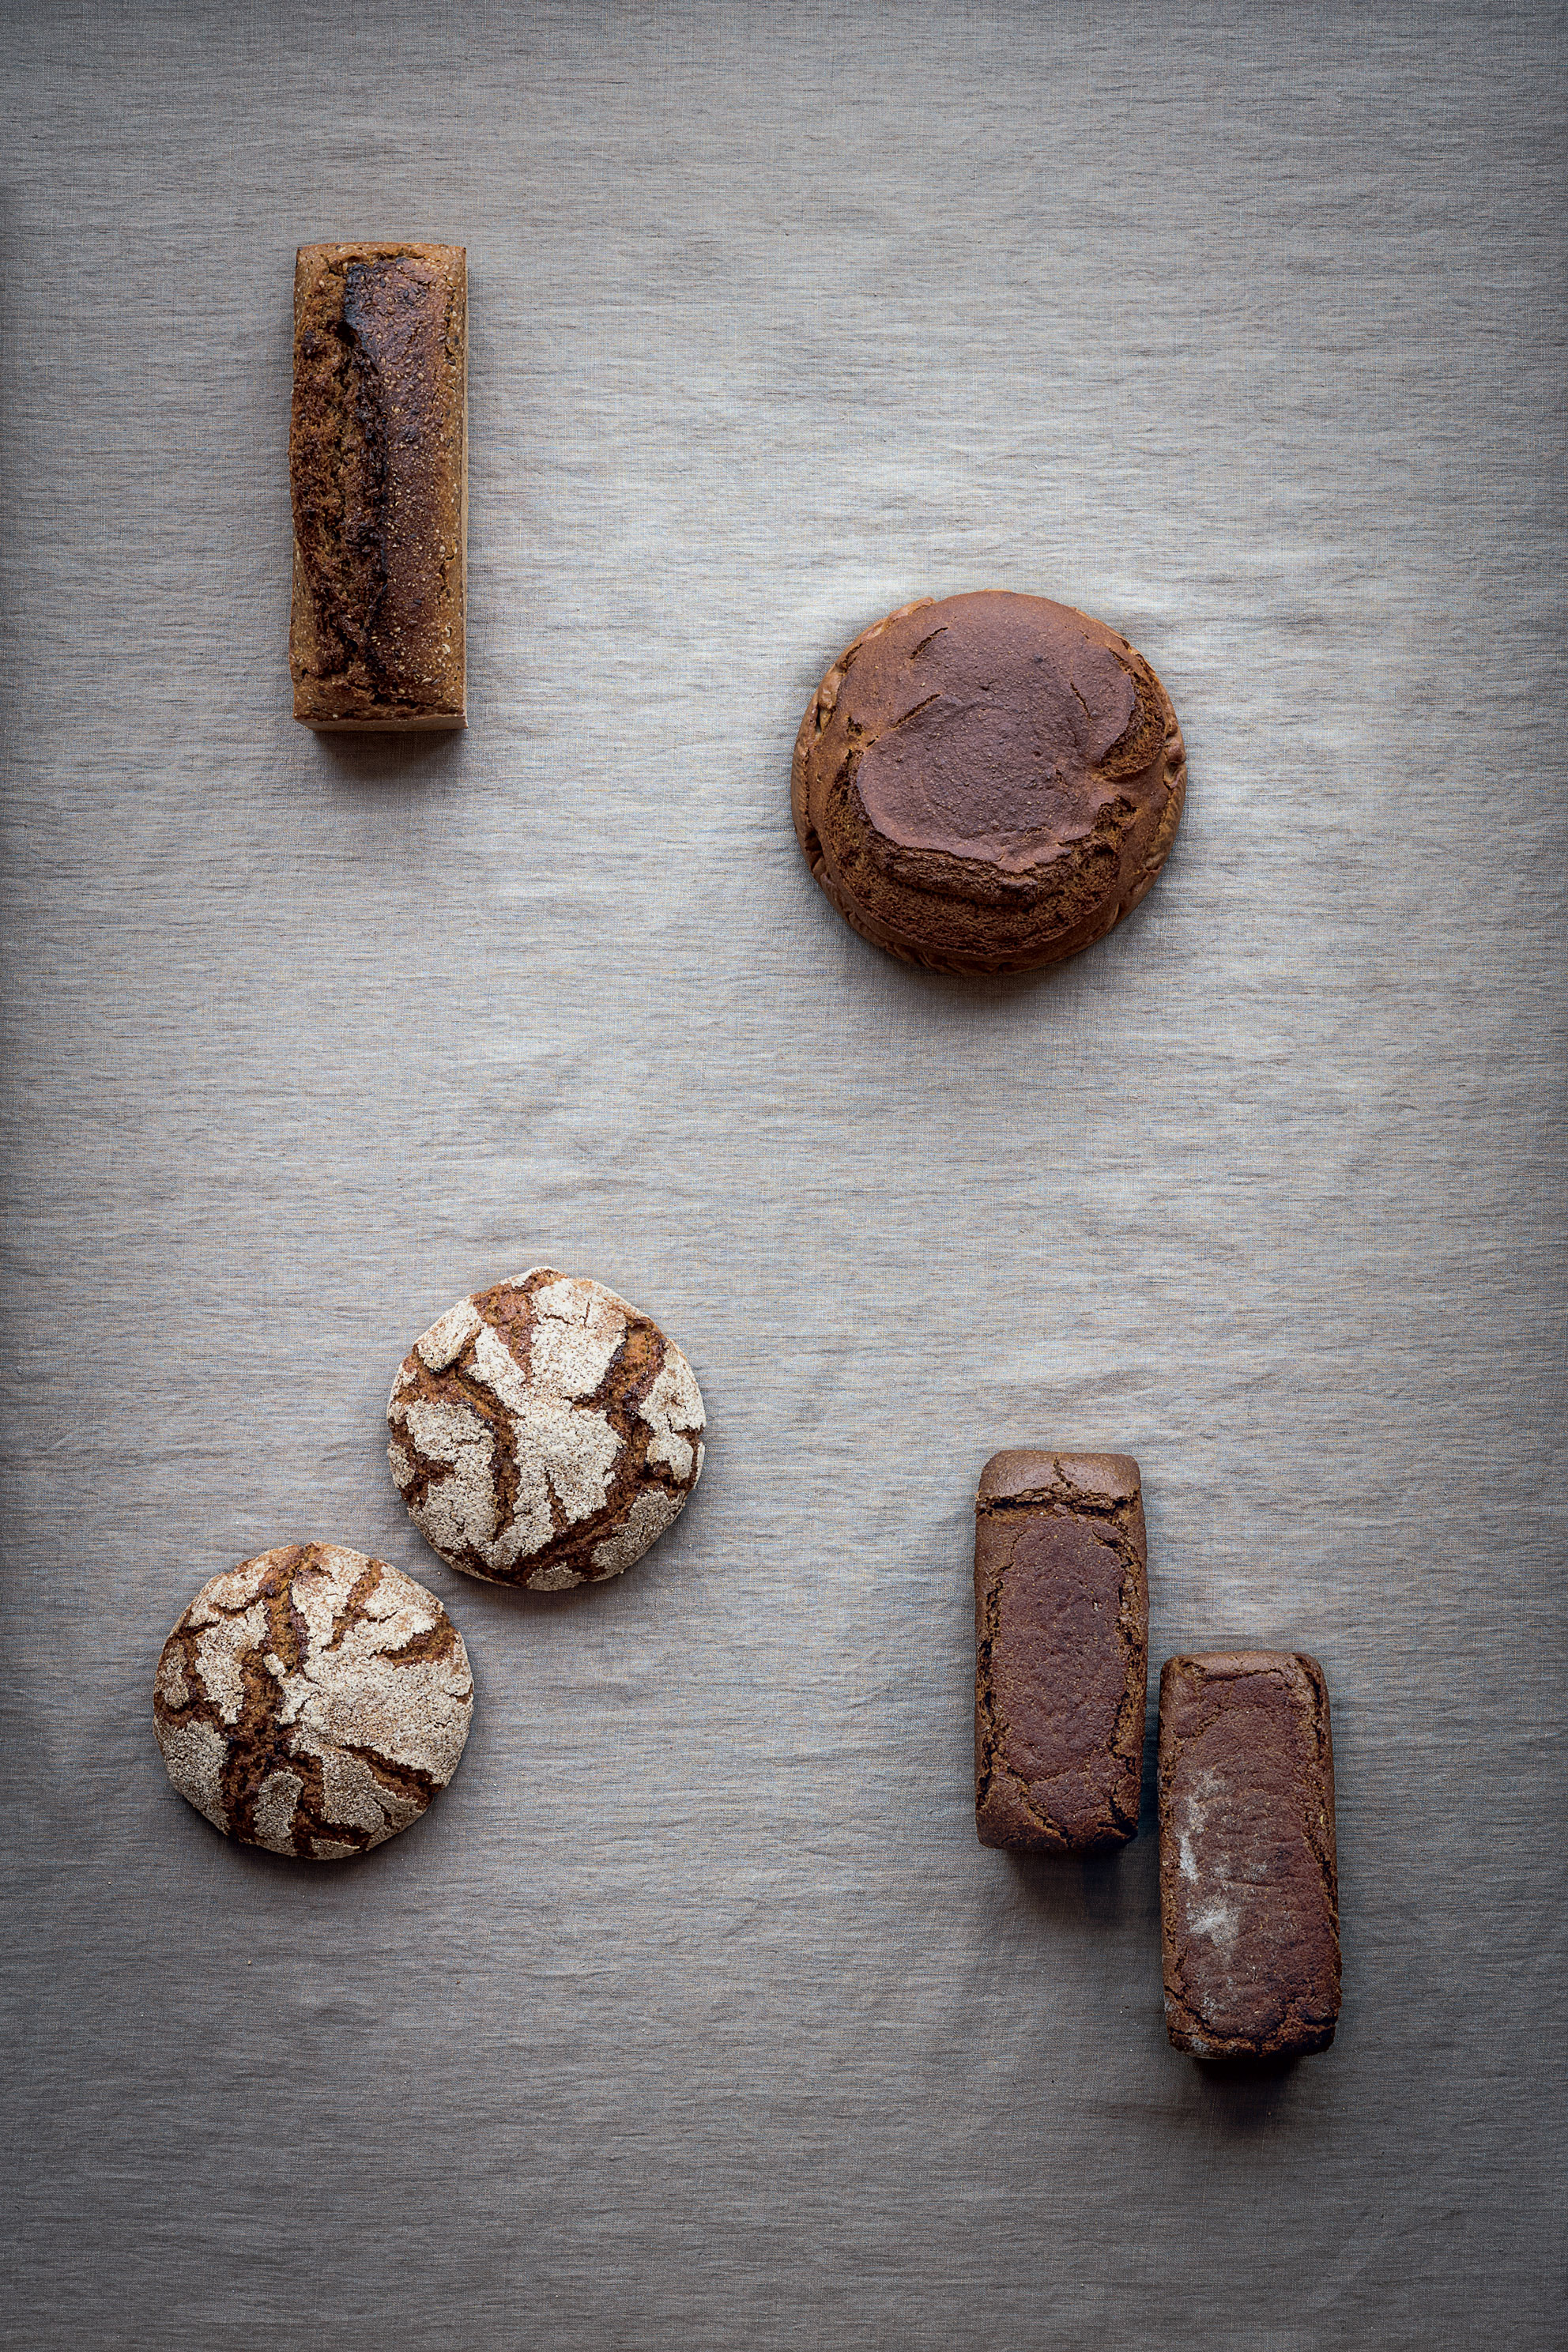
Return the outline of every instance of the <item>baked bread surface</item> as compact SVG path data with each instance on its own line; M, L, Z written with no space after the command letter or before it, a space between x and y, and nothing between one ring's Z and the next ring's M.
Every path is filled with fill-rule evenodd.
M180 1793L226 1835L282 1853L320 1861L349 1858L415 1822L457 1768L473 1716L473 1680L462 1639L436 1596L397 1569L341 1547L308 1543L270 1550L206 1581L180 1618L161 1654L154 1684L154 1727L170 1779Z
M1328 1692L1322 1668L1310 1655L1281 1652L1221 1652L1169 1658L1162 1671L1159 1727L1160 1856L1165 2014L1172 2044L1204 2059L1275 2057L1322 2050L1332 2041L1342 1997L1333 1769Z
M976 1828L981 1843L1016 1850L1085 1851L1122 1843L1137 1833L1146 1703L1148 1620L1146 1540L1138 1465L1131 1456L1018 1449L996 1454L986 1465L977 1491L974 1564Z
M1116 631L1071 608L1043 598L996 591L907 604L860 635L830 670L808 705L797 739L792 782L794 823L811 871L831 903L860 934L901 959L948 971L994 972L1047 965L1092 944L1142 900L1165 859L1178 823L1185 790L1185 753L1174 709L1152 668Z
M296 268L290 476L294 524L294 580L289 645L297 719L318 729L460 728L465 722L467 278L464 247L415 243L358 243L301 247Z
M598 1282L538 1267L458 1302L418 1339L401 1367L388 1403L389 1465L415 1524L447 1564L474 1576L548 1592L616 1576L634 1563L678 1517L701 1474L705 1412L692 1368L651 1320Z

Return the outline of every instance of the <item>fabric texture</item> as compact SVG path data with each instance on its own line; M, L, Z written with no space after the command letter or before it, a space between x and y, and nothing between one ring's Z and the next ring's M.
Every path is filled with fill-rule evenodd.
M1563 16L1548 6L925 5L5 5L5 1714L6 2344L663 2352L1172 2348L1411 2352L1554 2340L1563 1864L1552 1831L1562 1663ZM1175 1650L1303 1648L1325 1667L1337 1766L1345 2007L1331 2053L1222 2081L1165 2042L1150 1738L1140 1837L1110 1857L1017 1863L976 1843L971 1771L973 1492L986 1457L1022 1445L1132 1453L1148 1513L1152 1669ZM900 966L851 934L810 880L789 819L790 751L807 696L858 629L907 600L992 585L1060 598L1123 631L1171 692L1190 760L1186 815L1150 898L1100 947L1041 976L955 981ZM465 244L471 310L468 731L416 741L320 740L292 722L288 669L290 293L297 245L374 235ZM689 1357L709 1411L707 1471L679 1524L611 1584L541 1600L463 1579L421 1544L385 1466L385 1399L400 1359L452 1299L542 1263L610 1285ZM160 1646L208 1575L305 1538L385 1558L440 1595L472 1656L476 1716L461 1769L422 1822L359 1862L313 1869L225 1843L169 1787L150 1717Z

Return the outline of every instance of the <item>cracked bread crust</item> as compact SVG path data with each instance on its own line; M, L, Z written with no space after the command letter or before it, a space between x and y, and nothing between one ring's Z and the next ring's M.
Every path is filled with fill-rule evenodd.
M809 703L797 737L792 780L793 820L811 872L832 905L860 935L902 960L944 971L991 973L1035 968L1064 959L1098 940L1143 898L1167 856L1184 805L1186 769L1182 733L1171 701L1149 665L1115 630L1047 598L984 592L907 604L860 634L829 671Z
M395 242L325 245L300 248L295 277L294 381L289 456L295 538L290 647L296 719L318 730L458 728L465 724L467 277L464 247Z
M1279 1652L1232 1652L1173 1657L1164 1664L1161 1684L1159 1748L1162 1922L1166 2026L1173 2045L1204 2059L1276 2057L1321 2051L1332 2042L1342 1998L1333 1770L1328 1692L1321 1665L1307 1654Z
M154 1685L154 1728L173 1786L225 1835L276 1852L314 1860L341 1860L368 1850L416 1822L456 1770L471 1723L474 1687L463 1641L437 1597L395 1568L340 1547L309 1544L269 1550L205 1583L175 1625L161 1654Z
M388 1405L390 1465L416 1528L448 1564L470 1575L549 1592L615 1576L632 1565L676 1519L701 1474L705 1412L691 1367L655 1324L599 1283L539 1267L459 1302L418 1339L400 1369Z
M974 1578L976 1640L975 1716L976 1826L981 1843L1019 1851L1081 1852L1124 1843L1136 1834L1140 1804L1147 1678L1148 1601L1145 1531L1138 1466L1131 1456L1068 1454L1025 1449L999 1453L985 1466L977 1493Z

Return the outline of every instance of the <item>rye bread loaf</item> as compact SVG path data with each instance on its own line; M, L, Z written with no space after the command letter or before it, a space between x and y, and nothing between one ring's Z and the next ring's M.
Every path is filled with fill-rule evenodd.
M901 959L946 971L1000 972L1053 963L1096 941L1142 899L1171 849L1185 793L1185 754L1174 709L1150 666L1113 628L1047 599L997 591L907 604L861 634L831 668L809 703L797 739L791 787L795 826L812 874L840 915L867 939Z
M539 1267L458 1302L416 1341L400 1369L388 1404L390 1467L416 1527L447 1564L474 1576L547 1592L615 1576L634 1563L679 1516L702 1471L705 1412L691 1367L654 1322L596 1281Z
M1321 2051L1332 2041L1342 1998L1333 1763L1328 1694L1321 1666L1307 1654L1280 1652L1231 1652L1173 1657L1162 1669L1159 1759L1163 1953L1167 2031L1173 2046L1205 2059L1271 2057Z
M297 719L317 730L457 728L466 724L467 257L461 247L392 242L302 247L296 264L290 474L295 535L290 656Z
M1022 1851L1085 1851L1122 1843L1135 1835L1139 1818L1146 1699L1148 1609L1145 1531L1138 1465L1131 1456L1016 1449L994 1455L978 1484L974 1554L976 1827L982 1843Z
M161 1654L154 1686L154 1726L170 1779L181 1794L226 1836L314 1861L347 1858L378 1844L417 1820L457 1768L472 1719L472 1679L463 1642L437 1597L395 1568L338 1547L309 1543L270 1550L206 1581L176 1623Z

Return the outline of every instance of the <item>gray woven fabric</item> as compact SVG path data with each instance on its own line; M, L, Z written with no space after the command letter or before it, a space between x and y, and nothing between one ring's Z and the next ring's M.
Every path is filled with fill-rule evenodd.
M13 5L5 13L8 1206L5 1320L8 2344L631 2352L1544 2347L1553 2340L1563 1874L1551 1790L1560 1724L1562 582L1562 16L1537 6L404 7ZM1163 2041L1152 1822L1119 1859L1020 1866L974 1843L970 1789L970 1501L988 1453L1024 1442L1130 1449L1146 1481L1154 1656L1235 1638L1312 1650L1335 1705L1346 2000L1334 2050L1282 2073L1217 2081ZM786 811L793 732L816 678L858 628L908 597L992 584L1053 593L1122 628L1171 689L1191 755L1189 807L1165 876L1126 927L1054 977L966 983L904 971L850 935L808 880ZM472 273L470 731L412 745L317 740L289 717L289 292L297 242L368 233L466 242ZM537 1262L598 1276L654 1315L694 1361L711 1414L708 1474L679 1528L619 1583L541 1603L450 1574L409 1526L384 1463L384 1400L404 1349L459 1293ZM315 1871L226 1845L167 1786L149 1720L158 1647L200 1582L260 1548L310 1535L381 1554L440 1593L472 1652L478 1711L462 1769L423 1823L361 1864Z

